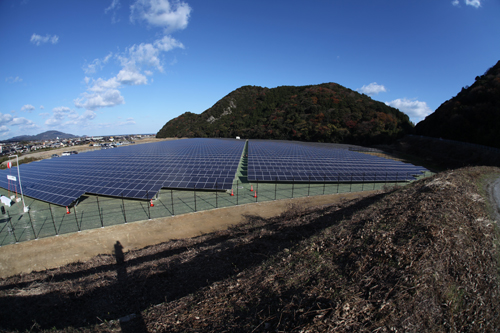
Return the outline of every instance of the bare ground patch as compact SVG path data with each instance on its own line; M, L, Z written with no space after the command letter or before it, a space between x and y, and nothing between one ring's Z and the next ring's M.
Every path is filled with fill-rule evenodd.
M495 332L500 328L500 294L495 230L477 182L485 174L499 172L499 168L481 168L477 167L444 172L405 187L381 191L369 197L345 201L314 209L292 206L280 216L266 219L248 215L247 222L236 227L189 239L176 240L134 251L123 252L122 245L116 242L114 255L100 255L86 262L0 280L0 329L7 331L45 331L202 332L377 332L400 331Z

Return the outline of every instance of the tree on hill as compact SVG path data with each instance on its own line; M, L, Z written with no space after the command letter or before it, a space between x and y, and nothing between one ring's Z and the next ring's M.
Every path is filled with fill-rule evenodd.
M445 102L432 114L418 124L415 129L417 134L426 136L442 138L478 144L500 148L500 131L498 130L500 126L500 60L496 65L487 70L485 74L481 76L477 76L473 85L464 87L455 97Z
M255 86L244 86L232 92L220 100L215 105L198 115L188 112L167 122L157 134L157 138L170 137L239 137L258 139L274 139L361 144L365 145L390 142L401 136L412 132L413 127L407 115L398 110L335 83L326 83L321 85L301 86L283 86L271 89Z

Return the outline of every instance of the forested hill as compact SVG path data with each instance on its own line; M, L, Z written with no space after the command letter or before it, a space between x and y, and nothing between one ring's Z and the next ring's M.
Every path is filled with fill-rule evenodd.
M433 113L417 124L415 129L417 134L421 135L467 142L500 148L500 61L488 70L481 76L477 76L474 83L469 87L465 87L453 98L445 102Z
M232 92L220 100L216 104L199 115L187 112L165 124L157 134L157 138L172 137L232 137L312 141L363 144L370 144L390 142L400 136L413 131L413 127L407 115L398 110L335 83L306 86L284 86L270 89L256 86L244 86Z

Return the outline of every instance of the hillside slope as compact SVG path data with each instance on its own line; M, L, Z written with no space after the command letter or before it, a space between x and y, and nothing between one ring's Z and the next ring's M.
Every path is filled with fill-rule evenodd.
M131 252L97 257L88 262L70 265L57 269L0 280L0 331L30 330L75 332L267 332L375 332L497 332L500 328L500 292L498 264L498 240L494 222L490 220L487 201L479 184L486 175L500 176L499 168L476 167L444 172L402 188L389 189L369 197L304 211L295 206L279 217L267 220L248 216L248 223L223 231L186 240L177 240Z
M477 76L475 82L469 87L465 87L453 98L445 102L433 113L417 124L415 128L416 134L433 137L460 141L500 148L500 61L488 70L481 76Z
M244 138L294 140L362 144L371 144L389 142L413 130L413 126L410 122L408 116L398 110L335 83L306 86L284 86L271 89L254 86L245 86L235 90L220 100L216 104L199 115L189 112L167 122L157 134L157 138L172 137L233 137L240 136Z

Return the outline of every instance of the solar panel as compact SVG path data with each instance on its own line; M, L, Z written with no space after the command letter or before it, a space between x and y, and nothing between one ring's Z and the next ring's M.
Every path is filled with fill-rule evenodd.
M161 188L208 190L230 190L245 146L245 141L230 139L184 139L145 144L102 150L24 164L20 166L24 194L40 200L63 206L69 206L84 193L138 199L149 199L155 196ZM304 182L388 182L410 180L427 169L409 164L342 149L333 148L327 144L250 140L248 144L248 181ZM0 186L6 189L14 190L14 185L20 190L17 183L10 185L6 175L17 175L17 168L7 170L0 170Z
M184 139L145 144L102 150L24 164L20 166L24 194L37 199L63 206L69 205L85 193L139 199L150 199L162 188L217 190L226 190L231 188L241 156L245 142L232 139ZM0 186L8 190L9 186L6 175L13 173L17 174L17 168L7 170L0 170Z
M280 141L282 142L270 141L250 140L248 147L248 181L304 182L362 182L403 181L414 180L416 175L428 170L422 167L414 166L410 164L343 149L334 148L327 144L314 144Z

